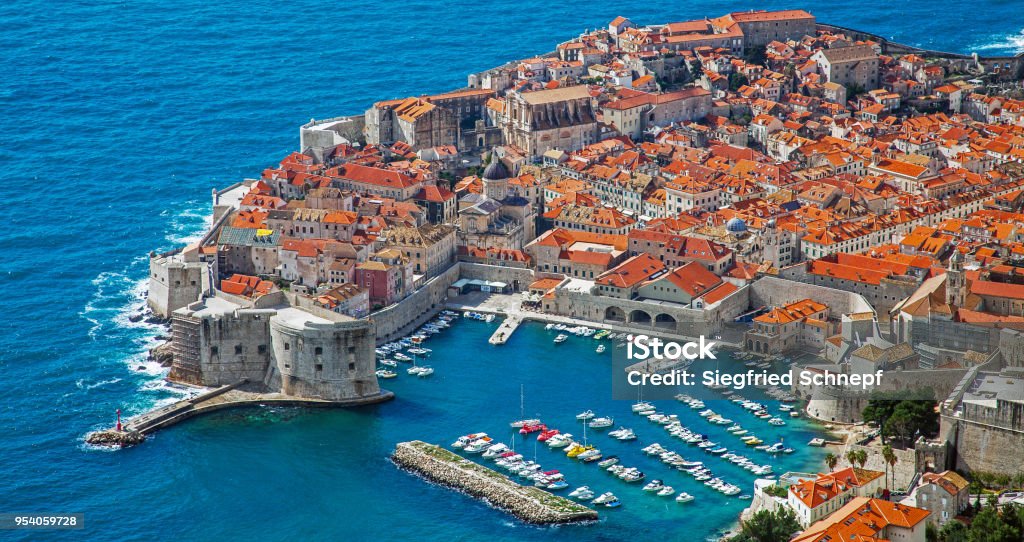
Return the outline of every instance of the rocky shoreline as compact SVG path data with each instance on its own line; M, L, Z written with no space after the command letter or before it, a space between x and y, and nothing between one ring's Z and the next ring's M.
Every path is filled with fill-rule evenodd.
M463 492L474 497L479 498L527 523L542 525L562 524L598 520L597 512L580 504L531 486L521 486L503 475L450 452L438 446L419 441L398 443L392 455L393 462L400 467L415 473L431 481Z

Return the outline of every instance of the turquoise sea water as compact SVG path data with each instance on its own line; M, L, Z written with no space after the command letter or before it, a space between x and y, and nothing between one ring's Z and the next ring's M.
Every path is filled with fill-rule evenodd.
M528 407L559 426L573 425L572 414L587 407L627 419L644 441L665 440L660 429L633 418L625 405L594 404L606 373L590 350L568 344L552 351L544 331L525 327L505 349L486 346L487 326L469 321L437 341L452 341L431 382L397 379L395 402L359 411L260 410L225 413L168 430L140 448L113 453L87 450L80 445L83 433L110 423L117 407L131 414L176 397L152 370L136 371L157 330L127 322L144 290L146 251L176 246L203 229L208 214L209 190L256 174L297 146L297 126L310 118L360 112L373 100L449 89L464 84L466 73L553 48L555 43L622 14L641 22L691 18L751 7L807 7L820 17L933 48L1011 52L1022 45L1019 0L960 3L953 21L935 1L828 3L772 1L747 4L723 1L565 4L518 2L230 2L49 2L19 0L1 3L0 170L8 222L1 230L0 363L0 512L85 512L89 532L47 533L45 538L259 540L414 537L418 539L545 538L551 531L522 527L464 497L424 483L396 470L383 458L397 440L416 438L448 442L461 432L497 431L518 414L519 384L526 384ZM640 538L702 536L730 523L741 505L698 500L681 513L678 505L639 495L597 527L568 528L579 540L641 533ZM571 481L605 487L593 466L577 468L552 454L553 469L564 462ZM6 531L0 539L41 539ZM795 456L791 461L816 466L816 460Z

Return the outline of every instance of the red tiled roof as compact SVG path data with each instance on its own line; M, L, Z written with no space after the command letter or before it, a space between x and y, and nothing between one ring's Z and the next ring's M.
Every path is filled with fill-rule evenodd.
M597 284L621 288L631 288L644 281L665 271L665 265L660 261L646 253L641 253L625 261L621 264L599 276L595 281Z

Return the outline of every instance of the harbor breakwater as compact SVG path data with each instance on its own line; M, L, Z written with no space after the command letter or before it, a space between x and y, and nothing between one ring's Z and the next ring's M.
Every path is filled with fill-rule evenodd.
M597 512L580 504L538 488L519 485L498 472L461 457L438 446L420 441L400 442L391 457L396 465L438 484L462 491L474 497L479 498L527 523L543 525L571 523L598 520Z

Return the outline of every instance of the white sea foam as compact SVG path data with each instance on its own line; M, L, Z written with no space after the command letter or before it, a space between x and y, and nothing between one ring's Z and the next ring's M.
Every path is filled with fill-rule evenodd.
M199 206L198 202L190 202L191 207L175 215L170 222L170 230L165 237L168 242L176 246L186 245L199 240L209 226L212 220L208 205Z
M1019 33L1007 36L999 36L993 37L994 41L989 42L981 45L976 48L979 51L1001 51L1013 53L1017 53L1024 52L1024 28Z
M126 417L164 406L195 395L197 391L169 383L165 379L168 369L149 358L149 350L162 342L156 338L167 331L164 326L147 322L143 319L131 321L140 316L148 316L145 310L148 285L148 256L140 255L122 270L102 272L91 281L96 290L78 315L91 324L88 334L93 341L112 341L123 353L113 361L123 364L134 374L143 376L137 395L126 397L121 411ZM166 240L177 247L198 240L207 229L212 218L207 207L200 207L198 202L191 202L192 207L173 215L165 210L161 216L171 216ZM120 382L120 377L94 383L84 379L76 381L76 387L83 393L95 388ZM90 446L82 440L82 448L88 450L108 450L111 448ZM106 421L101 426L110 425Z
M76 386L80 389L89 390L97 388L103 386L120 382L123 379L114 377L114 378L93 383L86 383L84 379L80 379L76 381Z

